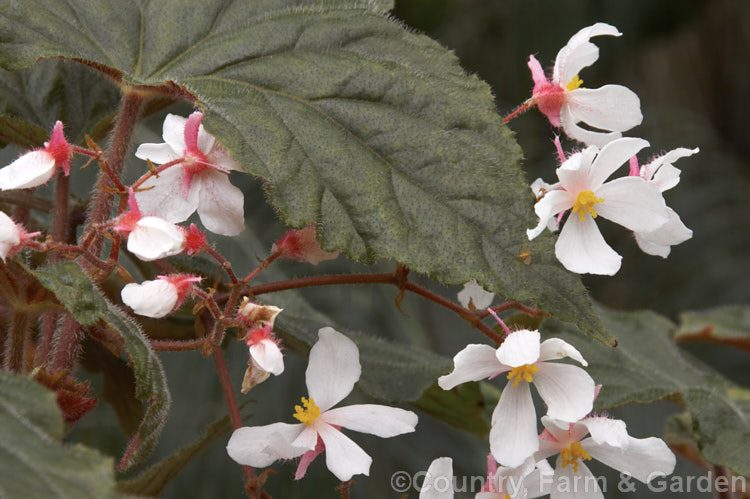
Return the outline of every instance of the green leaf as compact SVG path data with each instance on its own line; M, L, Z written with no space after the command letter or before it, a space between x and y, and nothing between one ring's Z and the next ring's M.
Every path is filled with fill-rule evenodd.
M225 434L232 428L229 417L227 416L209 426L203 434L193 443L180 449L176 452L136 477L125 481L118 482L117 486L118 492L134 494L141 496L162 496L165 488L176 475L196 456L208 447L218 438Z
M53 392L25 377L0 370L0 496L6 499L39 498L89 498L94 499L115 497L113 465L112 460L85 446L61 444L64 433L64 423Z
M167 417L170 401L170 396L163 367L156 353L152 350L144 333L135 321L127 316L117 307L106 300L99 290L95 288L81 268L75 262L62 262L27 271L38 279L43 286L53 292L60 302L81 325L93 325L101 320L118 335L130 360L136 383L136 398L146 405L145 413L136 433L132 438L118 467L121 471L145 460L152 451L157 441Z
M706 310L685 312L680 315L680 325L675 334L675 340L679 342L696 341L705 341L725 344L746 350L750 350L750 307L745 305L729 305Z
M421 398L413 403L416 407L437 418L455 427L485 438L488 434L490 429L488 420L484 418L485 402L479 383L465 383L451 390L444 390L435 383L424 392Z
M564 270L553 255L553 237L548 234L529 243L525 230L537 224L532 207L534 200L520 167L521 150L497 114L489 85L462 70L455 55L427 37L415 34L376 11L391 7L389 2L267 0L260 2L192 2L189 8L180 0L135 2L72 0L62 5L53 0L29 0L20 5L1 0L0 29L6 34L0 45L0 65L11 70L29 66L39 57L67 57L86 61L134 84L159 85L170 81L186 87L206 114L205 125L249 172L266 180L269 198L287 224L299 228L314 220L321 223L320 239L325 250L341 249L351 259L367 263L390 258L443 283L457 285L472 279L507 298L535 302L539 307L607 342L615 342L604 330L577 275ZM532 254L528 265L518 256L521 251Z
M87 133L97 140L103 138L111 127L121 98L119 89L113 82L98 72L77 63L60 59L42 60L25 70L16 72L0 70L0 145L14 143L26 149L41 147L47 139L56 120L64 121L66 138L73 143L82 143Z
M600 314L608 328L619 338L619 347L612 349L577 334L571 327L554 320L546 320L542 331L552 336L558 337L576 346L589 363L587 370L597 383L602 383L603 387L596 402L596 407L601 409L633 402L646 403L662 399L674 400L684 405L691 415L697 444L704 459L714 464L723 465L744 476L750 476L750 448L746 444L750 439L750 391L737 386L673 344L672 337L676 325L664 317L651 312L623 313L601 310Z

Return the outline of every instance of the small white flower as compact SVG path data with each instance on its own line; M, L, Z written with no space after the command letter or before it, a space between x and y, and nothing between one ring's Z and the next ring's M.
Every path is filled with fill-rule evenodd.
M128 236L127 249L143 261L151 261L182 253L185 247L185 234L182 228L158 217L148 216L139 219Z
M160 276L155 280L147 280L140 284L134 283L127 284L121 291L121 300L137 314L148 317L159 318L166 316L181 305L190 290L193 282L201 281L199 277L180 274L166 276Z
M441 388L448 390L462 383L490 378L508 372L508 382L493 413L490 440L491 453L502 466L518 467L538 449L537 420L529 386L532 382L547 405L547 415L557 419L572 422L578 420L590 412L593 406L595 387L593 379L582 369L576 366L548 361L569 357L585 366L586 362L575 348L564 341L553 337L540 343L539 331L520 330L510 333L500 347L495 349L487 345L474 344L469 345L455 356L453 372L439 378L438 383Z
M272 333L273 318L270 322L249 332L246 337L246 343L249 348L249 352L254 368L276 375L283 373L284 369L284 360L278 342Z
M540 436L541 448L534 456L535 459L543 459L558 454L551 486L551 499L562 499L572 497L583 499L603 499L602 491L597 487L583 487L597 483L584 461L595 459L614 469L627 474L642 482L647 483L658 475L666 476L673 472L676 461L675 456L661 439L653 437L642 439L634 438L627 434L625 422L604 417L587 417L573 424L559 422L544 416L541 421L546 429ZM580 489L571 491L557 484L577 484Z
M620 32L613 26L603 23L597 23L578 31L557 54L551 81L547 80L541 65L534 56L530 56L528 64L535 84L532 97L527 104L536 104L541 112L545 114L553 126L562 128L569 137L589 145L603 146L610 141L621 136L620 132L625 131L641 123L640 101L636 94L627 88L619 85L606 85L597 89L581 88L583 82L577 74L584 68L594 63L599 58L599 49L589 41L592 37L605 35L612 36L621 36ZM592 127L610 132L597 132L579 127L578 122L584 122Z
M350 339L331 328L322 328L319 332L319 341L312 347L306 377L309 398L302 397L302 406L296 406L294 417L302 422L298 424L277 423L256 427L245 427L235 430L227 446L227 451L231 458L241 464L257 467L265 467L280 459L291 459L302 456L296 475L297 480L302 477L312 458L325 451L327 468L341 481L349 481L354 474L368 475L372 459L356 444L341 432L339 428L368 433L385 438L413 432L417 423L417 416L413 412L381 405L367 404L332 408L350 393L361 374L358 349Z
M646 232L635 232L635 238L641 250L648 254L666 258L670 254L671 246L679 244L686 241L692 237L692 231L683 224L679 216L673 209L668 208L669 220L662 226L654 231ZM699 148L692 149L678 148L656 158L646 165L640 168L640 176L663 192L670 189L678 184L680 179L680 170L673 166L674 162L681 158L691 156L699 152Z
M572 212L565 221L555 246L556 257L571 272L615 275L621 266L621 257L604 240L594 219L599 215L638 233L655 231L669 221L669 212L662 195L658 188L637 176L627 176L605 182L622 164L649 144L646 140L635 138L622 138L612 141L600 150L595 145L572 155L556 170L560 183L560 189L549 191L535 204L535 211L540 220L537 227L526 232L530 240L535 238L560 214L572 208Z
M27 152L9 165L0 170L0 190L8 190L32 188L42 185L49 181L56 171L57 167L61 168L65 175L69 175L71 148L64 136L62 122L56 121L49 141L45 143L43 148Z
M141 144L136 151L136 157L158 164L163 164L179 159L184 161L164 170L158 178L152 177L143 184L143 190L135 194L144 214L155 215L174 223L185 221L193 212L197 211L204 226L212 232L223 235L237 235L244 229L244 197L242 191L231 184L227 173L232 170L240 170L239 166L213 136L205 132L201 124L202 114L197 112L186 118L170 114L164 120L163 131L164 144Z
M459 303L466 308L471 308L468 306L472 303L475 309L484 309L490 306L490 305L494 299L494 293L486 291L483 287L478 284L476 280L472 280L464 284L464 288L458 294Z
M8 215L3 212L0 212L0 258L4 262L7 257L21 244L22 236L16 224Z

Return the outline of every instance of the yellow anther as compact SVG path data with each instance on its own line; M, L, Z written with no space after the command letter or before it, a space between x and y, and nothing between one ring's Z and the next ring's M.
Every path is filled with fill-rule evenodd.
M572 209L572 213L578 213L580 220L583 222L585 218L585 213L587 212L591 214L592 218L596 218L597 214L594 205L603 202L604 198L597 198L592 191L581 191L578 195Z
M520 381L523 380L529 383L533 382L533 375L540 370L536 365L530 364L526 364L521 366L511 368L511 369L507 377L508 380L513 380L513 387L517 386Z
M302 397L301 400L304 407L297 405L295 407L295 413L293 416L301 422L309 426L320 416L321 412L320 408L315 403L312 397L308 398Z
M576 89L582 86L583 82L584 81L580 79L578 75L577 75L573 77L573 78L566 86L566 90L571 91Z
M572 463L574 472L578 472L578 459L586 460L590 460L592 459L588 453L584 450L580 442L574 442L561 451L562 465L563 468Z

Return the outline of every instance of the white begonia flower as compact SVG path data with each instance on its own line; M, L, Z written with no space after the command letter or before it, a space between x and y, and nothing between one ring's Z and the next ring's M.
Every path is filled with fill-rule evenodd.
M620 133L640 124L642 120L640 101L637 95L626 87L618 85L606 85L597 89L581 88L583 82L577 74L584 68L594 63L599 58L599 48L588 40L593 37L605 35L612 36L621 36L620 32L613 26L603 23L597 23L578 31L557 54L551 81L547 80L541 65L533 55L529 58L528 65L531 71L534 84L533 94L526 106L536 104L541 112L545 114L553 126L562 128L569 137L589 145L596 145L601 147L610 141L620 137ZM578 122L583 122L595 128L609 132L599 132L585 129L579 126Z
M9 165L0 170L0 190L8 190L32 188L42 185L49 181L55 173L58 166L67 177L70 171L71 148L64 136L62 122L58 121L54 125L50 140L44 144L43 148L27 152Z
M519 466L538 449L537 420L529 386L532 382L547 406L547 415L556 419L572 422L577 421L592 410L595 390L594 380L578 366L548 361L569 357L585 366L586 362L576 349L561 339L552 338L540 343L539 331L519 330L509 334L497 350L488 345L474 344L469 345L455 356L453 372L438 379L438 383L441 388L448 390L462 383L490 378L508 372L507 382L492 416L490 438L490 447L493 455L500 464L511 467Z
M306 377L309 398L302 397L302 406L296 406L294 417L302 422L296 424L278 423L256 427L245 427L235 430L227 445L227 451L230 457L241 464L256 467L265 467L280 459L291 459L301 456L300 467L306 467L310 460L304 456L314 456L325 449L327 468L341 481L349 481L354 474L368 475L372 459L356 444L341 432L339 428L368 433L385 438L413 432L417 423L417 415L410 411L380 405L368 404L332 408L350 393L361 374L358 349L352 340L329 327L319 329L319 341L311 348ZM298 469L297 478L304 474Z
M128 236L127 249L143 261L151 261L182 253L185 248L185 233L182 228L161 218L152 216L147 216L139 219Z
M166 316L181 305L189 292L193 282L201 281L199 277L181 274L166 276L158 276L156 280L147 280L140 284L134 283L127 284L121 291L121 296L123 303L130 307L136 314L153 318L160 318Z
M602 417L587 417L573 424L563 423L544 416L541 421L546 429L540 436L541 448L535 455L534 459L543 459L558 454L550 491L551 499L567 499L571 497L578 499L603 499L603 494L590 470L583 461L595 459L646 484L658 476L666 476L673 472L677 459L663 440L653 437L640 439L629 436L624 421Z
M635 238L641 250L648 254L665 258L669 256L672 246L686 241L692 237L692 231L683 224L679 216L674 210L668 207L669 220L662 227L650 232L634 232ZM699 148L692 149L678 148L654 159L648 164L641 167L639 174L645 180L654 185L662 192L670 189L679 183L681 171L672 165L678 159L691 156L699 152Z
M232 170L240 170L239 166L213 136L204 131L201 122L203 115L197 111L186 118L170 114L166 118L163 125L163 135L164 143L156 144L149 143L140 145L135 154L138 158L151 161L156 164L164 164L182 158L180 163L166 169L156 177L149 178L135 195L144 214L159 216L173 223L183 222L196 210L204 226L212 232L223 235L237 235L244 229L244 197L242 191L231 184L227 174Z
M527 230L528 239L534 239L559 214L572 208L572 212L565 221L555 246L556 257L571 272L615 275L621 266L621 257L604 240L594 219L599 215L634 232L653 232L669 221L669 212L662 195L657 187L636 176L626 176L605 182L620 166L649 143L640 138L622 138L612 141L600 150L595 145L572 155L556 170L561 189L548 191L535 205L535 211L540 221L536 228Z
M468 309L471 302L475 309L484 309L490 306L495 297L494 293L486 291L483 287L478 284L476 280L472 280L466 283L465 282L463 289L458 294L459 304Z
M282 310L275 307L269 307L279 311L274 313L269 322L265 322L263 326L252 330L246 335L246 343L249 348L249 352L253 365L260 370L277 375L281 374L284 370L284 362L280 347L272 332L273 322L276 316Z
M22 236L16 224L8 215L3 212L0 212L0 258L4 262L9 255L21 244Z

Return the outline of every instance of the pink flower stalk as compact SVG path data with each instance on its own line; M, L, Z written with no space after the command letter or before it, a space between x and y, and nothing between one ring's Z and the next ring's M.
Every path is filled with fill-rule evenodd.
M316 225L313 223L302 229L292 229L285 233L274 245L272 249L272 253L279 252L279 258L291 259L296 261L309 263L316 265L322 261L337 258L341 251L331 252L327 252L322 250L316 238L317 234L316 229Z
M8 190L32 188L42 185L49 181L56 171L56 168L61 168L64 174L69 176L70 168L70 161L72 153L72 148L65 138L63 131L64 127L62 121L56 121L49 141L44 143L43 148L30 151L24 154L9 165L0 170L0 190Z

